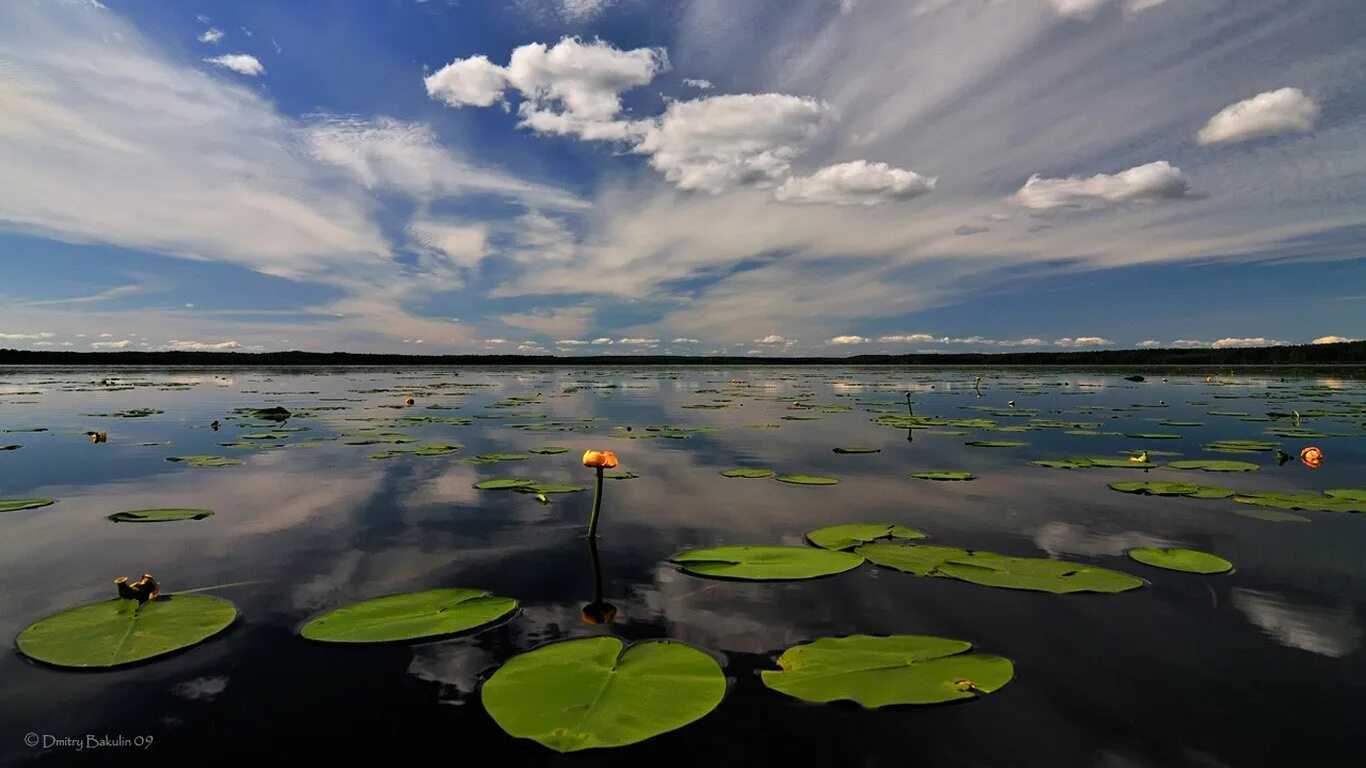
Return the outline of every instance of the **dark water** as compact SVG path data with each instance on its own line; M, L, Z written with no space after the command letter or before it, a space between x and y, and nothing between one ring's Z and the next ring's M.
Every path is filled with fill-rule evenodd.
M63 609L112 597L112 577L152 571L172 590L256 580L214 592L239 606L240 621L216 639L177 655L115 672L67 672L39 665L11 650L0 659L0 764L184 765L344 758L445 764L1004 766L1366 766L1366 667L1361 646L1366 597L1366 516L1304 512L1310 523L1274 523L1245 517L1235 501L1140 497L1108 490L1113 480L1170 479L1264 491L1366 487L1366 438L1278 439L1292 455L1312 441L1328 456L1319 471L1264 455L1203 454L1207 439L1262 438L1273 423L1211 412L1331 411L1300 424L1327 433L1366 434L1366 386L1357 380L1201 375L1127 383L1117 374L991 370L976 394L973 371L875 368L713 370L271 371L0 371L0 429L48 428L0 435L23 448L0 453L0 497L59 498L54 507L0 514L0 635L10 639L31 622ZM478 702L480 681L511 656L552 640L606 633L629 639L673 637L721 656L731 683L725 702L700 722L635 746L564 756L502 734ZM864 566L836 578L794 583L715 582L685 575L665 561L680 549L725 544L799 544L808 528L859 520L897 522L926 530L939 542L1015 555L1059 557L1123 570L1148 580L1147 588L1117 595L1056 595L995 589ZM1017 678L1000 692L962 705L864 710L854 705L809 705L765 689L756 674L792 643L849 633L941 635L1014 659ZM481 587L522 601L515 618L479 634L435 643L337 649L300 640L296 627L316 612L375 595L445 586ZM591 493L559 495L548 508L521 494L473 490L480 478L518 476L592 484L578 457L585 448L611 448L639 478L608 482L600 544L604 596L620 610L611 626L583 625L579 608L593 598L594 567L583 536ZM1032 418L1097 423L1096 432L1180 432L1180 441L1068 435L1062 429L912 435L871 422L880 412L903 412L908 389L918 414L1027 426ZM1052 470L1030 465L1031 459L1121 455L1138 447L1259 463L1259 471L1236 475L1160 470ZM465 446L456 456L367 458L388 446L350 446L332 437L415 414L474 418L470 425L400 425L396 432ZM289 421L313 447L248 450L219 447L261 423L231 418L234 407L340 407ZM1175 545L1216 552L1237 564L1228 576L1196 576L1144 567L1124 556L1130 547ZM104 519L111 512L150 507L212 507L217 515L199 522L120 526ZM736 465L839 477L838 487L805 487L719 476ZM150 747L24 746L26 733L61 739L153 737ZM517 463L459 464L452 459L551 444L571 451ZM682 439L614 439L664 424L723 428ZM242 457L242 466L194 469L164 460L185 453ZM911 480L909 471L958 468L980 476L966 484ZM967 448L971 439L1029 441L1027 449ZM538 433L508 426L542 422L573 424L574 431ZM86 416L141 407L165 411L142 419ZM877 455L834 455L839 445L880 446ZM1204 427L1159 427L1159 419L1203 421ZM108 444L90 444L86 430L108 430ZM539 393L539 403L486 406ZM115 375L128 389L88 384ZM793 401L836 408L790 410ZM411 393L413 409L389 409Z

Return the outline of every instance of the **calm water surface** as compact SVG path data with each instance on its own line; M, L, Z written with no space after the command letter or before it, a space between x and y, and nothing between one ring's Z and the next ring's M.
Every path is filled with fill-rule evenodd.
M1167 479L1260 490L1319 490L1366 485L1366 385L1353 380L1227 375L1207 384L1204 374L1130 383L1117 374L992 369L975 389L975 371L878 368L382 370L0 370L0 431L0 443L23 446L0 454L0 498L54 497L53 507L0 514L0 634L8 641L28 624L69 607L113 597L112 578L152 571L170 591L252 580L213 592L239 606L240 620L220 637L180 654L115 672L69 672L41 666L10 650L0 660L0 764L182 765L380 757L400 766L424 756L448 764L944 766L1366 766L1366 675L1361 636L1366 603L1366 516L1306 511L1307 524L1246 518L1236 501L1132 496L1106 488L1114 480ZM564 757L502 733L479 704L479 684L509 657L550 641L601 634L682 640L721 657L731 684L722 706L696 724L634 746ZM1146 578L1147 588L1116 595L1048 595L909 575L868 565L834 578L794 583L729 583L686 576L666 560L681 549L728 544L800 544L811 527L863 520L909 524L957 547L1095 563ZM765 689L756 674L792 643L851 633L936 635L963 639L1016 662L1016 680L998 693L962 705L878 709L806 704ZM296 628L313 614L370 596L447 586L481 587L522 601L515 618L472 636L422 644L337 649L301 640ZM599 550L604 597L620 610L610 626L583 625L579 609L594 598L594 565L583 537L592 493L556 495L547 507L525 494L474 490L477 480L503 476L592 485L578 455L586 448L613 449L637 479L608 481ZM1140 448L1259 463L1255 473L1043 469L1033 459L1116 455ZM1218 553L1237 564L1230 575L1197 577L1133 563L1124 552L1139 546L1183 546ZM872 422L881 413L902 413L910 390L917 414L1022 427L1043 419L1090 425L1086 436L1051 427L1019 432L941 427L911 433ZM1328 456L1318 471L1265 454L1205 454L1202 442L1231 438L1277 440L1292 455L1313 442ZM463 446L454 456L370 458L391 446L344 444L366 428ZM233 409L278 405L299 413L281 447L223 447L269 427ZM153 507L209 507L217 513L204 521L131 526L105 520L112 512ZM738 465L838 477L838 487L805 487L719 476ZM26 733L64 738L153 736L150 748L26 747ZM1300 426L1343 436L1269 439L1266 412L1307 413ZM568 453L490 464L458 463L455 458L560 444ZM193 453L242 458L241 466L193 469L164 459ZM971 470L979 479L955 484L911 479L907 473L931 469ZM718 427L669 440L647 426ZM1027 440L1027 448L969 448L967 440ZM836 455L834 446L881 447L877 455ZM136 408L162 411L142 418L95 416ZM1149 432L1180 433L1176 441L1124 437ZM449 417L469 424L402 421L411 416ZM108 444L90 444L88 430L109 432ZM1200 427L1161 426L1159 420L1200 421Z

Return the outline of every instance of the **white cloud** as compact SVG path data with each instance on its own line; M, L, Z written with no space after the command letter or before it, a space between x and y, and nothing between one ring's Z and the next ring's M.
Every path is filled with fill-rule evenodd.
M661 119L649 128L633 152L649 155L651 166L665 175L666 179L682 189L717 193L736 185L769 185L788 173L792 159L807 150L807 146L834 117L830 105L814 99L772 93L722 95L670 103Z
M549 336L574 336L586 333L592 324L593 310L585 306L577 306L557 309L542 309L524 313L500 315L497 319L504 325Z
M1313 130L1320 114L1320 107L1298 88L1287 87L1265 92L1227 107L1212 117L1196 136L1200 144L1207 145L1242 142L1247 140L1289 133L1307 133Z
M420 219L410 222L408 232L417 246L428 258L447 266L470 268L477 266L489 252L487 227L483 225L463 225L446 223L431 219Z
M1081 337L1073 338L1065 337L1054 340L1054 345L1062 347L1096 347L1113 345L1115 342L1099 337Z
M586 21L602 13L605 9L614 4L617 0L555 0L560 7L561 15L571 21Z
M1143 348L1158 348L1162 346L1161 341L1149 339L1139 342L1137 346Z
M621 344L638 346L643 345L653 345L657 344L661 341L656 338L627 337L629 338L622 338L617 340L617 343Z
M948 337L938 337L928 334L902 334L900 335L885 335L878 338L879 343L910 344L924 344L926 343L937 344L947 343Z
M1178 348L1195 348L1207 346L1207 343L1199 340L1179 339L1172 342L1171 346Z
M255 77L265 73L265 68L257 58L251 55L240 53L234 53L203 59L208 63L231 70L241 75Z
M243 348L241 343L232 340L220 342L204 342L189 340L169 340L166 345L167 349L178 351L223 351Z
M1189 194L1189 185L1182 171L1166 161L1157 161L1112 175L1100 174L1090 177L1045 178L1036 174L1015 194L1015 202L1026 207L1042 210L1182 198Z
M453 107L472 106L487 107L502 100L503 91L509 86L506 69L492 63L484 54L463 59L457 59L424 79L424 83L429 96Z
M774 334L771 334L763 338L754 340L754 343L763 344L786 344L789 340L782 336Z
M671 340L671 343L676 344L696 344L700 343L699 339L682 337L678 337Z
M682 81L683 85L701 90L709 90L714 88L714 84L708 80L704 79L690 78L684 78Z
M202 33L198 38L199 41L208 44L215 44L223 39L224 33L219 29L211 27Z
M555 342L557 346L563 346L567 347L578 346L587 346L590 342L584 340L566 339L562 339Z
M864 337L852 335L836 336L828 341L829 344L836 345L847 345L868 343L870 339Z
M852 205L873 206L893 201L908 200L933 190L937 181L937 177L927 177L908 170L894 168L884 163L871 163L861 160L826 167L809 176L789 178L774 191L774 198L781 202L796 203L823 203L848 206Z
M1088 21L1093 19L1102 8L1110 4L1111 0L1047 0L1059 15L1066 17ZM1124 0L1125 10L1131 13L1137 13L1160 5L1167 0Z
M1211 342L1210 346L1214 348L1249 347L1280 346L1286 345L1287 342L1262 337L1244 338L1224 338Z
M593 345L609 345L613 344L613 340L609 338L602 337L591 340Z
M108 342L94 342L90 344L91 348L104 350L113 349L122 349L130 346L133 342L127 339Z
M1330 335L1314 339L1310 343L1315 345L1326 344L1348 343L1356 341L1358 339L1334 335Z
M0 333L0 340L38 340L52 338L56 334L49 332L41 332L39 333Z

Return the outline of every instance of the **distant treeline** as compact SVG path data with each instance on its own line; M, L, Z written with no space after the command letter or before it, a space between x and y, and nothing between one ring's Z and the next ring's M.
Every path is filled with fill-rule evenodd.
M1095 350L1062 352L956 353L892 355L860 355L848 357L668 356L652 355L583 356L529 355L417 355L301 352L297 351L254 353L239 352L145 351L88 352L0 349L0 365L193 366L230 367L287 366L602 366L665 365L680 366L835 365L1104 366L1129 366L1135 368L1166 366L1366 365L1366 341L1347 343L1256 348Z

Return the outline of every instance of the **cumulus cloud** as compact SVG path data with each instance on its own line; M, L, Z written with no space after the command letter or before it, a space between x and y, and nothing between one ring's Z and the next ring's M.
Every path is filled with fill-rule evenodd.
M1201 145L1225 144L1289 133L1307 133L1313 131L1321 110L1314 100L1297 88L1286 87L1276 90L1264 92L1229 106L1214 115L1198 133L1197 138Z
M1077 337L1075 338L1065 337L1054 340L1054 345L1061 347L1096 347L1113 345L1115 342L1099 337Z
M166 345L167 349L178 351L220 351L240 349L243 345L234 340L218 342L205 342L189 340L169 340Z
M844 335L831 338L828 343L834 345L843 345L864 344L871 340L864 337L853 335Z
M708 80L704 79L688 78L684 78L682 81L683 85L701 90L709 90L714 88L714 84Z
M208 44L215 44L223 39L224 33L219 29L211 27L203 32L198 38L199 41Z
M1216 340L1210 343L1210 347L1217 348L1278 346L1286 345L1288 342L1263 337L1241 338L1236 338L1230 337Z
M95 349L105 350L116 349L123 349L129 346L133 343L131 340L125 339L117 341L97 342L90 343L90 346Z
M1143 348L1158 348L1162 346L1161 341L1149 339L1139 342L1137 346Z
M643 345L656 345L661 341L656 338L627 337L616 340L619 344L640 346Z
M1315 345L1323 344L1329 344L1348 343L1357 341L1358 339L1334 335L1330 335L1316 338L1310 342Z
M233 53L204 59L204 61L235 72L245 76L258 76L265 73L265 68L257 58L251 55L240 53Z
M789 340L781 335L771 334L763 338L754 340L754 343L763 344L784 344L789 342Z
M1045 178L1036 174L1015 195L1015 203L1029 208L1041 210L1089 207L1093 206L1174 199L1189 196L1189 183L1180 169L1166 161L1157 161L1112 175L1100 174L1090 177Z
M721 95L670 103L663 116L647 130L634 152L650 156L650 164L679 188L717 193L737 184L769 185L788 173L792 159L802 153L834 116L831 106L815 99L770 93Z
M650 82L669 66L664 50L650 47L623 51L602 40L587 43L569 36L553 46L535 42L514 49L506 67L494 64L485 55L455 60L424 79L428 95L453 107L468 106L487 107L500 100L508 87L517 90L525 100L517 107L523 126L539 133L579 136L586 139L623 141L638 133L630 122L618 120L622 111L621 93Z
M893 201L907 200L934 190L937 177L927 177L908 170L894 168L884 163L872 163L860 160L825 167L810 176L789 178L773 192L779 202L874 206Z
M676 344L695 344L700 343L698 339L692 338L682 337L678 337L671 340L671 343Z
M49 332L41 332L39 333L0 333L0 340L38 340L51 338L56 334Z

